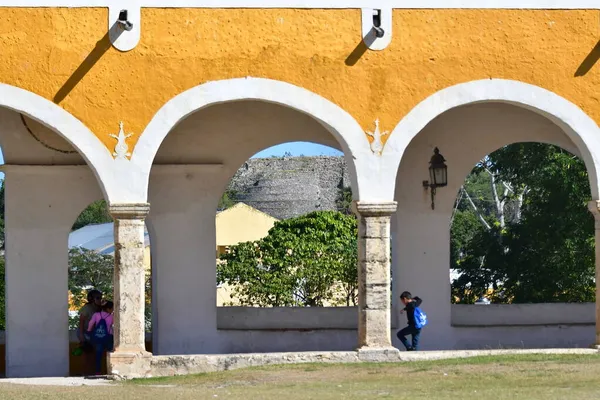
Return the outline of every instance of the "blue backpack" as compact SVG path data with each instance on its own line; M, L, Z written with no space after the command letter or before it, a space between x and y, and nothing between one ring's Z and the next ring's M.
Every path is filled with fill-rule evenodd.
M418 307L416 307L414 311L415 327L418 329L420 329L427 325L427 315Z
M107 342L109 338L108 328L105 320L100 313L101 317L99 322L95 326L91 336L92 342L99 344L103 344Z

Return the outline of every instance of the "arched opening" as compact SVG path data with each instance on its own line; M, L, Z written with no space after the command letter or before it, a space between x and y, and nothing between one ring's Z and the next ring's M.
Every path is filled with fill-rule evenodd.
M99 141L78 121L60 108L29 92L5 85L0 85L0 119L2 127L0 131L0 145L2 149L2 243L1 256L4 262L0 300L4 309L2 321L0 374L12 377L37 376L65 376L69 374L69 335L67 291L68 235L77 212L102 194L94 173L86 164L86 160L71 143L92 149ZM81 137L69 143L64 137L70 137L80 128ZM65 128L64 136L57 134L58 128Z
M404 152L396 182L397 215L393 218L394 244L393 271L401 287L395 285L393 301L397 303L397 297L402 290L408 290L421 296L424 300L423 307L428 310L430 325L422 342L424 349L454 349L494 347L515 344L510 341L518 336L520 347L568 346L558 333L552 334L552 328L545 328L530 321L512 322L499 327L507 320L500 315L492 322L479 318L475 321L467 322L461 317L464 313L483 312L480 308L466 311L462 306L450 304L451 289L448 277L448 267L451 259L450 232L449 225L456 208L456 195L464 184L464 179L486 155L513 143L533 142L551 144L561 148L572 154L589 156L589 149L577 146L562 126L545 116L525 108L500 102L486 102L455 107L441 114L425 126L412 140ZM435 195L435 210L431 208L430 192L421 183L428 178L428 163L434 147L438 147L447 161L448 167L448 186L438 188ZM577 346L586 346L593 342L594 326L588 326L589 332L583 333L580 339L589 337L589 343L578 343ZM590 176L590 185L595 186L596 171L590 171L590 164L586 161L585 165ZM396 325L400 326L405 322L396 314ZM506 313L513 315L521 311L501 309ZM540 155L543 147L535 149L533 154ZM481 325L491 325L483 329Z
M154 292L154 313L157 323L153 332L154 354L193 354L250 351L302 350L306 343L298 339L302 334L276 337L253 332L254 339L239 340L238 336L245 333L243 327L229 330L223 328L224 315L219 316L215 280L216 272L217 232L215 214L226 192L228 206L244 200L275 219L287 218L293 215L276 203L281 188L274 179L263 186L255 178L249 190L230 187L231 177L255 173L255 165L261 164L260 170L272 178L277 173L281 160L288 159L297 164L289 169L299 169L304 164L305 180L293 178L285 182L295 182L294 190L287 189L287 204L295 204L302 214L318 208L317 203L335 204L335 198L303 200L310 193L319 193L320 177L329 174L341 179L343 161L335 157L337 171L329 171L326 167L304 157L279 157L253 162L252 156L263 150L283 143L310 142L341 150L342 146L328 128L311 116L288 107L270 102L251 100L241 100L207 106L188 115L173 128L158 150L150 176L149 199L152 206L148 220L153 232ZM332 349L343 347L353 348L356 343L356 332L343 333ZM352 164L345 180L354 184ZM267 196L259 200L250 198L257 193ZM330 193L338 193L335 187Z
M244 163L230 181L221 199L216 217L217 261L217 324L225 351L233 353L239 352L340 349L355 343L356 337L348 331L347 338L332 340L321 329L316 318L333 307L356 307L358 290L357 277L356 219L351 211L351 185L342 153L332 148L300 142L292 142L266 149L256 154ZM312 323L314 329L310 336L300 332ZM297 318L282 322L286 313L296 313ZM285 328L287 332L276 335L273 331Z
M539 143L518 143L506 146L485 157L468 176L459 193L451 221L450 252L452 295L452 324L470 335L468 342L463 340L460 346L469 348L489 346L492 341L504 347L585 347L594 341L595 262L594 217L586 207L591 198L588 176L584 163L576 156L556 146ZM522 324L528 325L527 332L523 332Z
M343 154L339 150L323 145L307 142L292 142L278 145L262 150L244 162L229 182L217 206L216 224L217 258L222 257L240 243L252 242L258 244L260 240L266 237L277 222L303 216L312 212L325 211L337 211L350 215L351 193L351 186ZM227 282L217 281L217 307L247 305L270 307L275 307L296 302L301 305L338 305L341 301L332 298L332 293L319 293L307 298L301 295L292 296L290 292L300 289L295 285L286 286L286 294L273 297L262 295L255 291L255 286L247 286L247 281L240 282L235 291ZM227 271L226 264L217 259L217 274ZM233 270L227 281L241 279ZM244 297L240 291L244 285L248 291ZM265 271L269 281L276 279ZM257 272L254 268L249 267L249 272ZM282 285L276 285L280 290ZM251 265L244 263L246 267Z

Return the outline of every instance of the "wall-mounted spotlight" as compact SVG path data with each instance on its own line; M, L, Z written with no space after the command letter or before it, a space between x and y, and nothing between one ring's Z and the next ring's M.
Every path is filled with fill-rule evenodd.
M434 150L434 154L431 158L429 167L430 181L423 181L423 187L430 188L431 192L431 206L432 210L435 209L434 199L435 197L437 187L443 187L447 185L447 168L444 157L440 153L437 147Z
M128 11L126 10L121 10L119 13L118 21L117 22L123 29L127 31L131 31L133 28L133 23L131 23L128 19Z
M380 9L376 9L374 10L373 11L373 29L377 38L381 38L385 35L385 31L384 30L381 26L381 11Z

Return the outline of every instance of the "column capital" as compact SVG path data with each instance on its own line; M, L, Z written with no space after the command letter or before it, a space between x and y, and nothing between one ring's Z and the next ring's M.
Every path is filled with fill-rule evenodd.
M118 203L116 204L109 204L109 212L113 218L118 219L144 219L148 214L150 210L150 203Z
M354 201L353 206L354 212L362 216L389 216L396 212L397 208L397 201L381 202L372 202Z

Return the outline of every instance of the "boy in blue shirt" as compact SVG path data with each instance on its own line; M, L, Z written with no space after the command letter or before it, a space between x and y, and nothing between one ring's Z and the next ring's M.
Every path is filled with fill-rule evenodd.
M418 347L421 331L417 326L415 319L415 308L419 307L422 301L419 297L412 297L411 293L405 290L400 296L401 302L406 306L400 313L406 312L408 322L408 326L404 328L397 333L398 338L406 348L406 351L414 351L418 350ZM412 344L409 344L406 336L412 335Z

